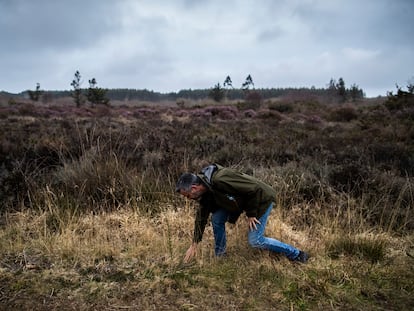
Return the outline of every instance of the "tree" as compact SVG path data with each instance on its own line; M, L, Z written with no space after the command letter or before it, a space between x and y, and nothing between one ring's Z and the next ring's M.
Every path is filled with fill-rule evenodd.
M97 82L95 78L92 78L92 79L88 81L90 86L88 89L87 96L88 101L93 105L95 105L102 104L107 105L109 104L109 100L106 95L107 90L97 87Z
M337 92L337 88L336 86L337 84L335 79L331 78L327 86L328 90L328 94L332 97L336 97Z
M355 101L364 97L364 95L363 90L358 87L359 86L355 84L354 83L348 91L349 94L352 100Z
M341 78L340 77L336 86L337 92L337 93L342 100L343 101L347 100L346 99L346 92L345 83L342 77Z
M245 94L245 98L246 106L250 108L255 110L260 108L262 101L262 96L259 92L254 90L250 90L250 86L254 88L253 78L252 80L250 73L246 78L245 82L242 84L242 88Z
M250 89L250 86L254 87L253 79L252 78L250 74L246 77L246 78L245 82L242 85L242 89L246 91Z
M396 86L397 90L397 94L394 95L393 92L387 92L387 96L388 98L386 102L385 101L385 105L390 111L392 110L394 111L399 110L410 107L410 108L414 107L414 94L413 92L414 88L413 84L409 81L407 87L407 91L402 90L402 88L397 85Z
M336 84L337 86L335 79L331 78L328 84L328 89L331 90L336 90Z
M223 85L225 88L228 87L233 88L232 84L232 80L231 80L230 76L227 76L223 84Z
M74 76L75 78L70 85L73 87L73 91L71 95L73 97L77 107L81 107L80 106L83 102L82 92L81 87L82 82L81 80L81 76L79 72L80 71L76 71Z
M34 91L29 90L28 92L30 99L36 102L39 100L41 95L42 95L43 91L40 90L40 85L38 82L36 85L36 90Z
M411 78L411 79L407 81L407 89L410 94L414 94L414 77Z
M219 82L214 86L215 87L211 89L209 93L209 97L213 99L213 100L217 102L221 102L224 99L225 95L224 88L221 87Z
M228 75L225 80L223 84L224 90L225 88L224 92L225 94L224 96L227 100L229 92L230 89L234 89L232 83L232 81L229 75Z

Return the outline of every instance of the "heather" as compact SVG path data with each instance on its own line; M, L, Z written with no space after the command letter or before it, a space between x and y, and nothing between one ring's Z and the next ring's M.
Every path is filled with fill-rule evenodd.
M228 100L219 104L208 100L188 100L184 104L166 103L143 103L139 105L77 106L70 104L20 102L0 105L0 190L1 216L0 307L48 309L63 306L79 310L105 309L240 310L408 310L413 303L413 239L414 111L411 96L402 98L397 95L388 98L341 103L320 101L315 98L271 98L254 105ZM297 266L281 258L249 249L245 240L245 224L243 220L230 229L229 258L218 260L212 256L212 232L208 227L198 259L190 265L182 264L182 257L191 240L194 202L187 201L173 193L175 181L181 172L197 170L212 161L257 176L277 189L278 197L268 228L269 234L308 250L313 255L309 264Z

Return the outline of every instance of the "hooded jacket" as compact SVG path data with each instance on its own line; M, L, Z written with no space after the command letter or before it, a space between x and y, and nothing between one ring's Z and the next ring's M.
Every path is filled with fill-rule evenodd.
M202 169L197 175L208 189L203 195L200 200L200 205L196 212L194 235L193 241L197 243L201 241L210 213L214 213L218 209L223 208L230 212L228 221L232 223L236 222L241 213L245 212L247 217L253 217L260 218L266 211L271 203L275 201L276 193L273 188L259 180L251 176L229 168L225 168L217 164L212 164Z

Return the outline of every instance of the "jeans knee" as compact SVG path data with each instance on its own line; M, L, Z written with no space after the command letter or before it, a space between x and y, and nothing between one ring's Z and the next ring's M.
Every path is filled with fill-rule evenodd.
M248 238L248 242L251 247L256 248L262 248L263 246L263 237L256 234L249 234Z
M224 227L228 217L227 214L228 213L224 213L220 211L219 211L215 213L214 212L211 218L211 222L213 226L217 226L220 227Z
M226 221L224 221L220 219L213 219L212 218L211 223L214 228L224 228L225 226Z

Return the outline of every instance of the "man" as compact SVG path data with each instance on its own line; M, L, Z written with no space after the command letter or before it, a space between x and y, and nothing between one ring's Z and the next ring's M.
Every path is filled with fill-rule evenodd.
M269 215L272 209L276 194L275 190L268 185L248 175L229 168L225 168L217 164L213 164L206 167L198 174L186 173L182 174L177 182L176 191L187 198L199 201L199 206L196 212L193 241L185 255L184 262L188 262L196 255L197 245L201 241L210 213L215 243L215 255L219 257L226 254L226 233L225 226L226 222L235 223L242 212L246 213L249 230L248 235L248 242L252 247L284 254L289 260L305 263L308 259L308 254L292 246L271 238L265 237L264 233Z

